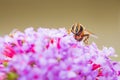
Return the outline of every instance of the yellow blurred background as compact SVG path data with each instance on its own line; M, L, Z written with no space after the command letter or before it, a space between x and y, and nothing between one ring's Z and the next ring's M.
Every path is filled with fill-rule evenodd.
M103 46L109 47L111 46L116 49L115 50L116 52L119 56L116 60L120 60L120 36L120 0L0 0L0 35L2 36L6 34L9 34L12 30L16 28L22 31L26 28L31 27L31 26L35 28L42 27L56 28L65 27L66 29L70 28L73 23L78 22L84 25L88 30L93 32L94 33L98 36L98 39L90 38L90 42L94 41L98 45L101 50Z

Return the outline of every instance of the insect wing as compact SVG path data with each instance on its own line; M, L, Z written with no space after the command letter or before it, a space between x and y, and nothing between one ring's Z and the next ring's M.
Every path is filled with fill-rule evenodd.
M98 38L98 36L97 36L93 33L87 30L83 31L86 33L84 34L91 34L89 35L95 38Z

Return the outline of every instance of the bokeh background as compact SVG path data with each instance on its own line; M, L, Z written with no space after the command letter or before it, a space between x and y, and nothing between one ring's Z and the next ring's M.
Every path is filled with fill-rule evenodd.
M56 28L65 27L66 29L70 28L73 23L78 22L82 24L90 31L95 33L98 37L98 39L90 38L90 42L95 41L98 46L101 50L103 46L109 47L111 46L116 49L115 50L117 55L118 53L119 57L115 60L118 60L119 62L120 54L120 0L0 0L0 36L3 36L10 33L12 30L16 28L22 31L26 28L33 26L36 30L39 27L43 27Z

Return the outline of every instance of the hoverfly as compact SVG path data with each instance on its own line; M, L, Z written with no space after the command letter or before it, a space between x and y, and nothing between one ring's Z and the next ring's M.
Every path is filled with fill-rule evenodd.
M88 44L89 35L90 36L92 36L96 38L98 37L96 36L91 32L87 30L86 30L84 26L78 23L74 23L76 24L73 24L70 30L70 32L71 32L74 34L74 38L78 41L82 41L82 39L84 43L87 44Z

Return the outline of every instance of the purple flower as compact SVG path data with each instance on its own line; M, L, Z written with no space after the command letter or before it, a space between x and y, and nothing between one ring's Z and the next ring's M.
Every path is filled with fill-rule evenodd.
M15 79L20 80L119 80L120 78L120 63L112 60L112 59L108 57L115 56L116 56L114 49L112 47L108 48L104 47L103 48L102 50L98 49L97 45L94 43L91 44L86 46L83 42L79 42L75 40L72 33L71 34L67 34L67 32L65 28L56 29L40 28L36 31L31 27L31 28L26 29L23 33L19 31L12 32L11 35L6 35L5 37L1 38L0 39L1 46L0 47L0 75L0 80L6 80L4 79L12 80L10 79L15 80Z

